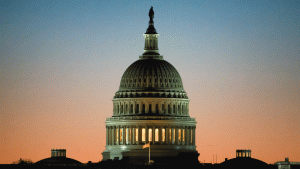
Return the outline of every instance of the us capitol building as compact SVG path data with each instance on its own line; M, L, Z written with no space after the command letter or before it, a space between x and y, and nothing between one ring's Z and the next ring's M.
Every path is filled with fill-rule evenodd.
M175 157L181 156L198 161L199 154L196 149L195 140L196 119L189 116L189 99L183 87L182 80L178 72L173 65L163 59L163 56L159 54L158 43L158 34L155 29L153 20L154 16L153 8L151 7L149 14L150 19L148 28L144 36L145 40L144 53L139 58L126 69L121 79L120 86L113 99L113 116L106 119L106 148L103 153L103 161L110 159L127 159L133 161L142 161L144 162L148 160L149 148L143 148L143 145L150 143L151 159L161 161L171 160Z

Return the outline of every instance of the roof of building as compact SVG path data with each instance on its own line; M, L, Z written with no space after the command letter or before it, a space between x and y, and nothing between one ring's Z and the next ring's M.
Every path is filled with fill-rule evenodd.
M267 168L269 165L266 163L260 160L254 158L248 157L238 157L228 160L223 161L225 162L220 163L220 165L225 167L226 168L265 168L263 167Z
M82 163L76 160L70 158L64 157L49 157L51 158L46 158L36 162L35 164L46 165L78 165L82 164Z

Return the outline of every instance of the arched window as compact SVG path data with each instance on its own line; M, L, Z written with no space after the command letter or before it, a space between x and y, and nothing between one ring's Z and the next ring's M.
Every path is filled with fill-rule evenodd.
M168 114L171 114L171 107L169 103L168 106Z
M132 115L133 111L133 104L131 104L130 112Z
M181 114L180 104L179 106L178 104L178 114Z
M121 113L124 114L123 109L123 105L121 105Z
M165 110L165 106L166 105L162 104L162 112L165 113L166 113Z
M156 113L159 113L158 104L156 104Z

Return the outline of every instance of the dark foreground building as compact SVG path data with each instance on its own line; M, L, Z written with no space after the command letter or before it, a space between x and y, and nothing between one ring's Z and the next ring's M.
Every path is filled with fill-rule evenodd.
M51 156L50 158L46 158L39 161L35 163L35 165L44 166L80 166L84 165L80 162L76 160L69 158L66 157L66 149L52 149L51 152Z

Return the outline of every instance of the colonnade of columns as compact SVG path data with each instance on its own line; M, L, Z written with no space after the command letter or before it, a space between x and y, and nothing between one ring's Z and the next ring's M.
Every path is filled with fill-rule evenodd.
M159 34L144 34L145 39L145 43L144 50L158 50L158 38Z
M236 153L236 157L251 157L251 150L237 150Z
M66 157L66 150L51 150L51 157Z
M106 145L142 145L149 142L153 145L157 144L158 145L195 145L195 126L127 126L119 125L117 126L106 126Z
M118 101L120 102L115 102L113 108L113 114L116 115L128 115L132 114L133 115L138 114L142 114L153 113L167 115L188 115L189 113L189 103L183 102L174 102L170 101L166 102L150 103L141 101L137 102L128 102Z

